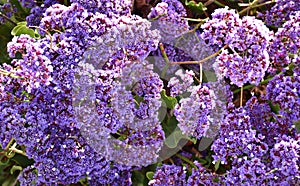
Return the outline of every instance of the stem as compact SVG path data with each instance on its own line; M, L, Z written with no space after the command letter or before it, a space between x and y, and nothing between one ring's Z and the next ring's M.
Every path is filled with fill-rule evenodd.
M17 23L2 13L0 11L0 16L3 17L3 18L11 23L15 26L17 26Z
M240 11L239 14L242 14L249 11L250 9L255 8L269 4L273 3L276 1L274 0L273 0L263 3L257 5L258 2L259 4L259 0L255 0L251 3L248 4L250 5L246 8Z
M165 65L161 74L161 78L164 78L168 69L170 65L170 62L168 57L166 53L162 43L160 43L159 46L163 57L166 63L166 65Z
M198 18L199 19L187 18L183 18L184 20L198 22L205 22L206 19L202 19Z
M159 18L164 16L165 15L167 14L165 13L162 14L157 16L149 20L151 22L156 20L159 19Z
M279 73L274 76L264 80L265 81L260 82L259 86L260 85L266 84L271 80L277 75L283 74L283 72L281 72ZM257 85L255 85L249 84L251 85L247 85L243 87L243 90L246 90L254 87ZM239 93L241 90L242 89L237 89L233 91L233 94Z
M14 148L9 149L11 150L11 151L24 156L27 156L26 153L21 150Z
M243 103L243 86L241 87L240 98L240 107L244 106L242 105Z
M202 84L203 78L203 70L202 63L199 63L200 69L200 77L199 82L200 80L200 86Z
M7 145L4 150L5 151L7 151L10 147L13 142L14 142L14 138L12 138Z
M206 57L203 59L199 61L192 61L176 62L171 62L169 63L173 65L176 64L199 64L204 62L216 56L220 53L222 53L220 52L228 46L229 45L226 45L223 47L218 51L211 55Z
M53 45L52 35L46 30L38 26L29 26L30 29L30 27L40 29L44 31L50 38L50 48L52 51L52 43ZM57 32L61 33L63 32L59 31ZM57 31L56 29L55 31Z
M191 161L187 158L179 154L176 154L175 156L186 162L191 165L194 169L198 170L197 166Z
M188 31L188 33L195 32L203 23L209 19L210 18L204 18L206 19L201 19L199 20L195 19L199 22L201 22L197 24L192 30ZM188 19L192 21L192 20L196 20L194 19Z
M7 70L0 69L0 74L2 74L6 76L9 76L13 78L22 78L22 77L14 75L12 72L5 71Z
M221 7L225 7L227 5L225 5L220 2L215 0L216 1L212 2Z

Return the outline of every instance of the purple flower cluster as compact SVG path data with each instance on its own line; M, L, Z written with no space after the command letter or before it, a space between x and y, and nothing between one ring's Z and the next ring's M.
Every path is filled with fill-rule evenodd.
M275 171L273 174L273 179L275 183L288 184L292 185L296 185L300 183L300 145L299 134L298 134L293 138L285 135L276 139L276 143L275 143L273 148L270 151L270 167L273 167Z
M238 15L231 10L226 9L217 9L212 15L213 18L201 26L205 30L201 35L203 39L209 43L209 45L216 49L223 47L221 54L217 58L214 64L214 68L219 79L226 77L230 78L231 82L239 87L243 86L247 82L258 85L261 80L264 76L269 64L269 56L267 50L272 33L261 21L256 19L253 17L246 16L240 19Z
M210 46L216 51L228 44L231 43L237 33L237 29L240 25L240 19L238 14L233 9L229 10L228 7L226 7L222 9L216 9L212 15L212 19L211 19L204 23L201 27L204 30L201 34L201 38Z
M214 95L213 90L211 90L206 86L197 85L199 86L192 86L190 89L191 94L188 98L184 98L180 100L179 104L175 105L174 114L179 123L178 122L178 126L184 134L194 136L200 139L205 133L207 129L208 131L208 127L210 120L210 114L214 107Z
M152 71L152 66L144 62L133 61L122 68L119 72L108 73L108 70L100 70L100 77L99 81L94 82L96 87L95 92L97 107L97 122L90 122L93 113L89 113L88 120L81 119L82 125L81 131L89 141L89 143L93 148L107 159L127 165L132 166L145 166L155 162L164 139L164 135L158 117L158 111L161 105L160 97L160 93L162 89L162 82L157 74ZM112 137L109 133L117 133L122 139ZM81 106L86 113L88 108ZM84 82L86 76L81 76ZM88 78L86 83L93 80ZM83 88L85 92L89 89ZM79 112L83 112L79 107ZM92 104L90 108L94 108ZM90 99L91 96L86 96Z
M293 15L295 15L296 12L300 10L300 1L298 0L276 0L276 2L274 6L272 6L272 8L264 13L259 13L258 17L262 18L265 21L266 25L271 26L280 27L286 22L290 20L290 16Z
M118 17L124 15L129 15L131 10L132 2L131 0L87 0L71 0L71 3L77 3L81 5L87 10L90 12L96 13L97 12L104 14L105 14L109 17Z
M194 72L190 70L189 72L188 70L184 72L182 71L184 70L180 69L174 74L178 77L173 77L169 80L168 85L168 86L170 89L170 95L174 97L177 96L181 95L188 90L191 85L192 85L194 81L193 77L195 76Z
M294 13L296 14L292 16L290 16L290 20L289 20L283 24L282 28L279 28L277 32L276 32L268 51L270 56L270 66L268 70L268 72L275 74L277 70L278 71L285 71L285 66L288 65L293 62L298 65L300 64L299 60L296 59L299 52L300 44L300 29L299 31L300 23L300 11Z
M187 186L207 185L219 185L214 181L217 177L217 175L210 172L198 162L196 160L194 163L197 167L197 169L193 168L192 170L192 174L189 177L187 181Z
M22 59L13 59L12 63L13 67L5 65L5 70L19 77L18 79L20 84L25 87L25 89L29 94L33 88L39 88L40 84L44 84L49 85L51 80L52 80L51 73L53 69L51 62L45 55L44 56L45 52L42 48L42 43L39 42L32 38L28 35L22 35L18 37L14 37L12 41L7 44L8 51L11 58L16 58L17 53L22 55Z
M39 25L44 13L46 9L55 4L57 4L61 1L57 0L44 0L43 4L42 4L39 6L36 5L35 1L33 1L29 0L30 2L28 3L27 0L22 0L22 3L28 4L29 7L30 5L31 10L30 11L30 15L29 15L26 17L27 25L32 26L37 26Z
M5 15L6 17L11 18L13 14L17 12L17 10L16 6L11 4L12 3L7 2L9 3L6 3L0 6L0 13ZM0 23L3 24L7 22L7 21L4 17L0 16Z
M267 92L266 99L271 100L273 104L278 104L280 108L280 113L283 117L287 117L291 122L299 120L300 116L300 77L298 76L292 77L281 75L276 75L269 83L267 87Z
M148 185L153 186L166 186L173 185L184 186L186 181L185 182L186 172L183 166L169 165L165 164L160 167L157 167L157 169L154 175L152 180L150 181Z
M256 185L260 184L264 185L268 183L267 179L271 179L273 175L269 173L269 169L264 162L262 162L260 158L247 159L247 157L242 157L244 158L237 158L233 160L231 170L227 172L226 177L221 177L221 183L223 183L227 185L239 184L248 185Z
M252 129L252 124L250 118L247 113L243 108L233 108L233 105L231 105L228 112L225 117L220 126L220 134L218 138L214 142L211 148L215 153L213 156L215 161L220 160L222 164L227 164L231 161L231 157L236 157L240 155L246 154L250 157L261 157L267 152L268 148L267 144L262 141L265 137L260 134L257 134L256 130Z
M153 27L159 30L162 37L162 41L166 43L167 43L173 40L177 37L180 36L185 33L189 30L188 22L186 20L182 19L187 16L186 11L181 2L177 0L163 0L162 2L157 4L154 8L151 9L151 11L148 16L148 19L153 19Z

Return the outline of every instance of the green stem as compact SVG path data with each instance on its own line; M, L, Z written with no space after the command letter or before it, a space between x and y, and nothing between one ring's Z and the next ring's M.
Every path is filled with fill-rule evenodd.
M159 18L165 16L163 15L167 15L164 13L162 14L157 16L149 20L151 22L156 20L159 19Z
M2 13L0 11L0 16L4 18L6 20L13 24L14 26L18 26L16 25L18 24L11 19Z
M199 81L201 86L203 79L203 68L202 70L203 66L202 68L202 63L199 63L200 74L200 78Z
M253 8L253 6L255 6L259 1L260 0L255 0L252 2L250 2L248 7L244 9L239 12L240 15L246 12L247 12Z
M243 86L241 87L240 96L240 107L244 106L243 105Z
M260 7L268 4L275 3L275 0L273 0L259 4L256 4L260 1L258 0L256 0L251 3L248 4L250 5L246 8L240 11L239 14L242 14L250 10L251 9Z
M163 57L166 63L166 65L165 65L161 74L161 78L164 78L168 69L170 65L170 62L168 57L166 53L162 43L160 43L159 46Z
M214 0L216 1L212 2L221 7L224 7L227 6L223 4L218 1Z
M13 142L14 142L14 138L11 138L11 139L5 148L4 151L7 151L10 147Z
M203 63L208 60L218 55L223 49L227 48L228 45L226 45L223 47L218 51L211 55L206 57L203 59L199 61L192 61L176 62L171 62L169 63L173 65L176 64L198 64Z
M24 156L27 156L25 152L14 147L14 148L9 149L11 150L11 151Z
M175 156L186 162L191 165L194 169L198 170L198 167L191 161L187 158L179 154L176 154Z

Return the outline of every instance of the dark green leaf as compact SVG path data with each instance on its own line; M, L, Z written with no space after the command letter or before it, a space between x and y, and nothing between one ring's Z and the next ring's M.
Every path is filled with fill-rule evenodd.
M300 120L296 121L294 123L296 129L299 134L300 132Z
M277 104L274 105L271 101L268 101L268 103L270 107L272 112L276 114L278 114L280 109L279 105Z
M221 161L219 159L215 164L214 169L215 167L215 171L217 171L219 169Z
M154 175L154 172L150 171L146 173L146 176L148 180L152 180Z
M177 147L178 144L181 139L183 139L190 140L189 136L183 134L181 130L178 128L177 128L166 138L165 142L166 146L170 147L168 148L173 148Z
M28 166L33 164L34 162L34 160L33 159L29 159L28 157L18 154L17 154L11 159L14 161L19 165L23 167L24 168Z
M20 24L21 25L17 24L19 25L15 26L11 32L11 35L16 36L20 36L21 34L25 34L29 35L33 38L35 38L35 31L33 29L29 28L26 25Z
M13 165L13 166L10 170L10 174L14 174L15 171L21 171L23 168L21 166Z
M177 103L177 99L173 97L168 96L166 95L166 91L163 89L161 93L161 97L162 101L166 104L167 108L173 109Z
M191 10L196 13L201 13L205 11L206 10L208 9L203 5L203 3L201 2L197 3L194 1L190 1L186 0L185 3L186 6Z
M145 177L143 173L139 171L133 171L132 174L132 180L133 186L142 186L146 184L144 184L145 182Z

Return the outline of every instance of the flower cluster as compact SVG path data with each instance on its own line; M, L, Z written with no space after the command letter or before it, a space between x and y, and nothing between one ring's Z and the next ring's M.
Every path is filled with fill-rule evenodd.
M14 37L12 41L7 45L8 50L10 58L16 58L16 54L21 54L23 58L19 59L14 59L12 62L13 67L9 67L7 64L5 67L8 72L13 74L18 77L19 82L22 86L26 87L25 89L29 94L33 88L39 88L40 84L44 84L49 85L50 81L52 80L51 75L53 68L49 59L45 56L45 52L42 48L42 43L39 42L32 38L28 35L22 35L18 37Z
M286 22L290 20L290 16L293 15L295 15L296 12L300 10L300 1L298 0L276 0L276 2L274 6L272 6L272 8L264 13L259 13L258 17L262 18L265 21L266 25L271 26L280 27Z
M177 37L183 34L189 30L188 22L182 18L186 17L186 11L181 3L177 0L163 0L162 2L157 4L154 8L151 9L151 11L148 16L148 19L153 19L153 27L159 30L162 37L162 41L166 43L167 43L173 40Z
M129 15L130 13L131 8L132 4L131 0L116 0L118 1L112 0L88 0L90 1L84 0L71 0L71 3L77 3L81 5L87 10L94 13L97 12L104 14L105 14L110 17L118 17L124 15Z
M219 138L215 140L211 148L216 153L213 156L215 161L220 160L223 164L227 164L230 160L230 157L236 157L243 154L247 154L251 157L255 156L260 157L264 155L268 151L268 146L263 142L264 136L260 135L256 131L252 129L252 124L250 118L246 112L243 108L230 108L228 109L233 109L227 113L224 119L221 123L220 128L220 134ZM233 105L229 106L233 107Z
M180 0L144 1L118 0L100 0L42 1L22 0L1 2L1 23L4 19L11 23L0 25L0 34L8 30L16 37L4 38L6 42L0 42L1 47L7 44L7 55L9 59L0 65L0 171L7 171L8 179L0 174L0 184L19 181L18 185L67 185L71 184L92 185L136 185L140 184L161 185L300 185L300 139L299 132L300 104L299 6L296 1L255 1L247 5L225 1L229 6L242 11L238 12L228 7L217 9L210 15L211 10L222 5L216 1L212 4L191 1L184 4ZM18 29L25 17L30 28L35 30L34 38L28 35L28 29ZM264 18L268 25L258 19L257 12L271 6ZM153 5L147 18L133 15ZM247 10L247 16L242 15Z
M154 175L152 180L149 183L150 186L159 186L164 185L162 186L172 185L176 185L181 186L185 185L185 180L186 174L184 168L180 166L172 165L164 165L160 167L157 167L157 169Z
M13 14L17 12L17 10L16 6L11 4L12 3L7 2L9 3L6 3L0 6L0 13L4 15L8 18L11 18ZM0 16L0 22L1 24L4 23L2 24L6 23L7 19L3 18L5 17Z
M174 114L179 123L178 122L178 127L182 130L183 134L194 136L200 139L205 133L208 127L210 120L210 114L213 110L215 105L214 104L214 95L213 90L211 90L206 86L202 86L194 86L188 90L192 93L188 98L184 98L180 100L179 104L176 105L174 112Z
M270 61L271 63L268 72L275 74L277 70L278 71L285 71L285 66L288 65L293 62L298 65L300 64L298 59L294 61L294 59L298 57L297 56L299 52L300 42L300 36L299 38L300 32L299 28L300 24L300 11L296 11L294 16L290 16L290 20L284 23L281 29L280 27L277 32L276 32L269 49L268 51L270 56Z
M278 104L280 108L280 114L285 117L289 118L291 122L299 120L300 116L300 77L298 76L292 77L281 75L277 75L270 81L267 87L267 92L266 99L271 100L273 104Z
M168 87L170 88L170 95L174 97L177 96L181 95L188 90L189 87L193 84L194 80L193 78L195 75L193 71L185 71L185 74L182 69L180 69L174 74L178 77L172 77L168 83Z
M267 50L272 33L263 23L263 22L252 17L246 16L241 19L235 13L230 10L224 9L220 9L213 14L213 19L204 24L202 28L206 30L202 35L202 38L208 42L212 47L219 48L223 47L221 54L217 58L214 67L217 75L219 79L226 77L231 79L232 83L240 87L249 81L249 83L258 85L261 80L264 76L269 64L269 56Z

